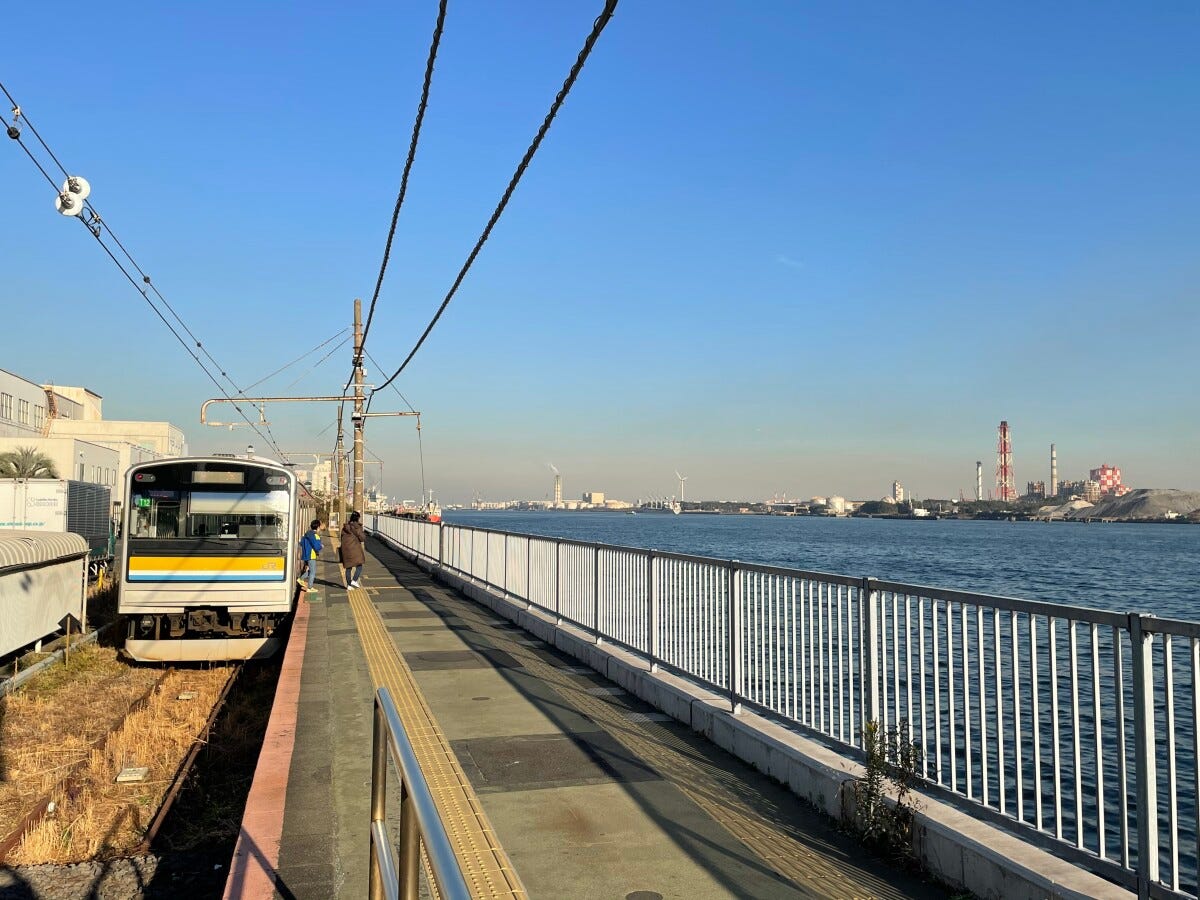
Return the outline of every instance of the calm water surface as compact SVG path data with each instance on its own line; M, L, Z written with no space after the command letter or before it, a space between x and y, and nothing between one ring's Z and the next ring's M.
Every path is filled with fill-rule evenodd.
M1147 612L1166 617L1200 619L1200 527L1181 525L1038 523L941 520L925 521L811 517L672 515L571 512L493 512L447 511L446 522L498 530L664 550L858 576L892 579L916 584L965 589L1128 612Z

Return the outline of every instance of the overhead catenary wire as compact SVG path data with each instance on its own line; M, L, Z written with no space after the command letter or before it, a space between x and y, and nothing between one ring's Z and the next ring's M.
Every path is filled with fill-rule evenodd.
M206 350L182 319L157 290L109 228L108 233L142 277L142 285L133 277L100 235L102 230L81 217L74 217L79 220L135 289L143 298L201 370L255 432L279 454L280 449L273 437L263 433L209 369L149 296L145 284L150 287L185 331L235 389L241 391ZM37 132L25 113L21 110L19 119L14 115L12 131L7 119L0 114L0 120L11 138L15 140L56 193L60 194L60 188L22 138L18 126L22 123L27 126L58 167L70 177L62 163ZM12 103L15 112L20 107L5 86L0 82L0 89ZM97 223L102 221L90 203L85 203L84 207L91 212L92 220Z
M89 230L94 230L94 226L103 225L113 241L141 278L143 283L147 285L201 352L220 373L234 388L236 393L244 393L198 338L138 263L107 221L100 216L89 200L83 200L83 206L90 218ZM22 110L21 119L62 173L66 179L72 177L49 145L42 137L29 117ZM15 99L2 82L0 88L15 109L20 108ZM51 185L58 189L53 180L39 163L38 167ZM19 141L30 157L34 158L23 142Z
M284 390L289 390L311 374L351 340L350 336L346 336L319 360L305 372L286 386Z
M418 440L419 464L422 492L422 503L426 495L426 489L425 470L423 454L423 443L421 421L418 414L416 426ZM411 412L417 412L413 406L394 383L390 385L392 389ZM378 362L364 348L364 353L369 361L378 368Z
M576 60L550 108L536 135L526 151L488 222L435 314L406 358L387 380L372 390L372 395L392 383L408 365L428 337L456 293L506 207L512 195L589 57L600 35L613 16L618 0L605 0L604 9L597 18Z
M345 327L313 348L309 350L250 385L240 392L243 394L262 384L291 367L322 348L344 334L349 328Z

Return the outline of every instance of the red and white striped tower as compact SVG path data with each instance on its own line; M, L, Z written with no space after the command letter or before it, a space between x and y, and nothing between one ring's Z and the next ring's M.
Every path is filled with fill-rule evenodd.
M1011 437L1008 423L1005 419L999 424L998 435L997 457L998 461L996 471L997 499L1008 502L1016 500L1017 496L1013 471Z

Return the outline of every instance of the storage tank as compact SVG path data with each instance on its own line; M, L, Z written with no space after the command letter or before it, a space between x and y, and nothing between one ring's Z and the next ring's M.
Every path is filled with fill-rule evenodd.
M827 506L831 512L838 513L844 513L846 510L846 501L844 497L840 496L832 496L828 498Z

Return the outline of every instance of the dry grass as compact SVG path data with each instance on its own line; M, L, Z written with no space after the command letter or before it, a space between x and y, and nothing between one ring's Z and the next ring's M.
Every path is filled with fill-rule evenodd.
M55 795L56 813L32 831L6 861L10 863L72 862L133 847L156 810L180 762L204 724L231 669L185 670L171 673L146 707L129 717L98 751L89 748L119 725L128 708L162 676L161 669L131 667L120 661L114 648L90 646L71 653L70 666L54 666L16 694L0 701L0 838L9 833L29 810L83 760L87 764L72 781L78 786L69 796ZM115 773L125 765L150 766L148 781L132 785L114 785ZM198 692L195 700L178 702L177 695L186 689Z

